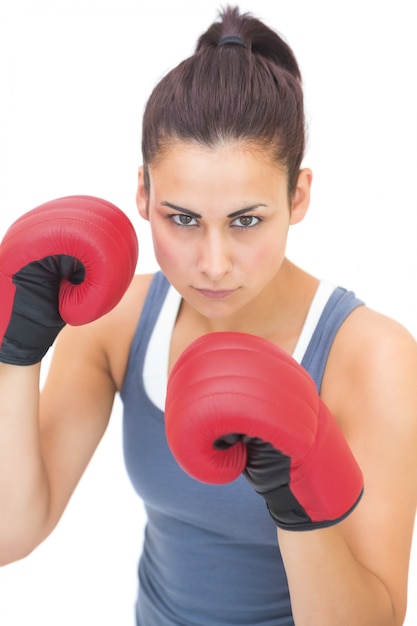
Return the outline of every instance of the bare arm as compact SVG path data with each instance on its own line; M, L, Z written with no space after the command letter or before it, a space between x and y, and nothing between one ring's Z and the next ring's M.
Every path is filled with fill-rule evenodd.
M79 328L65 328L58 340L45 388L40 399L39 394L39 365L26 367L0 364L0 487L0 563L4 564L22 558L37 546L54 528L105 430L111 411L114 395L114 385L109 375L104 351L99 349L95 324Z
M288 578L295 622L299 626L400 626L405 617L409 559L417 497L417 395L416 387L417 365L416 343L408 334L392 322L365 310L360 310L347 321L332 350L323 387L323 396L341 425L364 474L365 492L362 501L348 518L334 527L311 532L295 533L279 530L279 540Z
M4 564L8 560L22 556L27 552L33 541L32 535L36 536L45 523L48 507L48 481L41 453L38 423L39 388L39 365L24 367L0 364L0 506L2 513L0 517L0 563Z
M108 314L93 323L77 327L66 326L57 339L46 382L39 395L39 366L15 366L0 364L0 511L0 565L22 558L35 548L55 527L105 431L111 414L115 393L122 386L131 342L152 276L136 276L119 305Z

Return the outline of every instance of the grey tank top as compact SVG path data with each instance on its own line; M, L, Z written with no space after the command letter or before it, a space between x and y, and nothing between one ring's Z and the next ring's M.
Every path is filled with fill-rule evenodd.
M147 514L144 543L138 569L139 583L136 611L137 626L294 626L285 571L277 542L276 528L267 511L263 499L253 491L243 477L227 485L206 485L193 480L177 464L168 447L165 436L163 412L151 401L144 387L143 372L145 358L150 337L170 285L164 275L158 271L153 279L131 347L127 372L121 394L124 407L123 439L126 468L134 488L143 500ZM337 331L350 312L363 303L351 292L337 286L331 294L325 306L302 359L302 364L313 378L319 391L329 351Z

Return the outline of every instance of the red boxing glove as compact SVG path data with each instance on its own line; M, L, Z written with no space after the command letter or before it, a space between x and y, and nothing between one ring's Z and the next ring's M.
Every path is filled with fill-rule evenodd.
M7 231L0 245L0 361L20 365L29 365L40 361L65 323L80 325L93 321L111 310L120 300L133 278L138 256L138 243L132 224L122 211L107 201L89 196L71 196L47 202L20 217Z
M319 396L312 378L291 356L267 340L245 333L219 332L205 335L193 342L178 359L169 377L165 414L167 439L172 452L180 466L191 476L203 482L217 484L233 481L242 471L257 492L265 498L269 511L277 526L289 530L307 530L333 525L348 515L360 500L363 490L362 474L337 423Z

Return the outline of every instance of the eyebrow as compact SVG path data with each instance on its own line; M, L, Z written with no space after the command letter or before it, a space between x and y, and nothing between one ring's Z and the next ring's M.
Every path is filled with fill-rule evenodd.
M181 212L194 218L201 218L203 216L189 209L184 208L174 204L167 201L161 202L161 206L165 206L174 210ZM229 218L235 218L250 211L254 211L261 207L266 207L265 204L260 203L258 204L249 206L238 210L231 213L226 216Z

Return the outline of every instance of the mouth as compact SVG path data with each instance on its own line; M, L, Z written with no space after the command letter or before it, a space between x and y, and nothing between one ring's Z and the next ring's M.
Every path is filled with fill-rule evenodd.
M205 298L217 300L224 299L226 298L232 294L236 291L235 289L229 290L220 290L202 289L196 288L196 291Z

